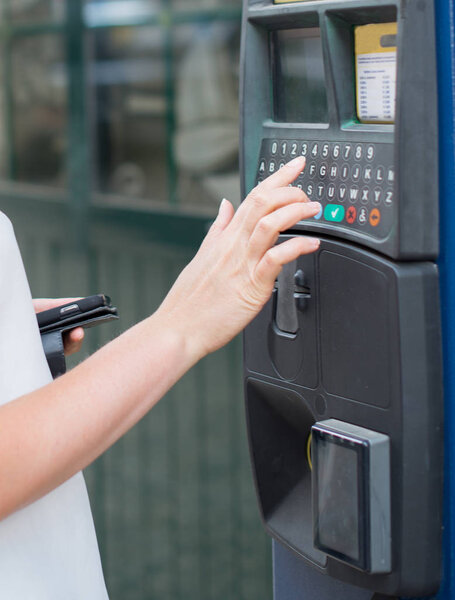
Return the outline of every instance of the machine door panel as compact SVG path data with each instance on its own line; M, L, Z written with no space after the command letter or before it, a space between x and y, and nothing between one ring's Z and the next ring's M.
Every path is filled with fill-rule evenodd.
M396 263L367 250L324 238L316 254L300 258L281 272L271 299L245 333L245 391L250 447L255 481L264 524L271 535L315 567L349 583L383 593L409 596L433 593L438 587L440 563L442 469L442 422L441 346L439 320L438 273L433 263ZM356 540L350 540L349 551L340 536L345 527L333 528L323 506L336 506L339 513L355 520ZM315 478L311 465L312 432L318 430L319 434L319 478ZM316 482L321 513L314 512ZM291 237L282 235L279 243Z

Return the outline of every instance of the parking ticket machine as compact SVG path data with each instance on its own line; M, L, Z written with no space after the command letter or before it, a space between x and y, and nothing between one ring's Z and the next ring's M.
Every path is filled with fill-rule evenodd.
M259 505L264 525L273 538L322 575L385 595L422 596L434 593L439 587L441 564L443 433L441 342L438 284L438 145L434 9L432 0L244 0L241 67L242 129L241 163L244 194L295 156L306 156L306 167L294 184L322 205L321 213L283 234L277 243L297 234L321 238L320 250L283 268L269 302L244 333L245 398L250 451Z

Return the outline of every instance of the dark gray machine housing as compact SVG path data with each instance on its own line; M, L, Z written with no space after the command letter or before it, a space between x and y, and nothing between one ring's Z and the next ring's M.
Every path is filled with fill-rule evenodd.
M440 575L443 433L439 307L437 267L432 263L396 263L373 253L325 237L316 255L303 256L284 270L284 276L265 308L246 330L244 338L246 411L253 471L262 518L268 532L320 571L355 585L390 595L423 596L437 591ZM335 419L387 435L390 440L390 473L392 569L389 573L373 575L328 556L315 547L312 512L312 479L307 457L307 442L313 424L328 419ZM298 320L296 333L283 332L277 325L283 305L279 302L280 290L295 286L295 297L290 305ZM294 274L304 272L306 296L303 304Z
M396 175L393 184L394 202L380 209L387 217L383 229L322 219L300 222L289 235L317 235L322 241L319 251L284 268L271 299L244 334L245 397L251 458L262 519L269 534L319 571L354 585L389 595L422 596L434 593L439 587L441 564L443 445L443 414L438 269L432 261L438 256L438 158L435 42L433 0L317 0L274 5L271 0L244 0L241 71L241 151L242 189L244 197L262 177L259 167L263 158L269 161L273 141L286 142L276 164L293 158L288 149L304 144L343 144L374 145L379 156L389 156ZM326 554L315 546L312 510L312 479L307 457L308 437L314 424L330 418L382 434L390 439L391 569L386 573L373 573ZM327 96L328 118L326 124L275 122L271 39L277 30L320 27ZM354 27L360 24L398 22L398 75L395 125L362 124L356 118L354 51Z
M367 227L354 228L345 222L339 224L320 221L301 222L297 230L331 234L367 246L396 259L436 258L438 251L438 164L437 89L433 0L359 0L333 1L317 0L275 5L269 0L244 0L242 43L241 112L241 154L243 197L256 184L263 140L283 140L301 142L323 141L345 143L373 143L379 148L389 148L395 171L394 204L383 211L391 214L389 226L379 235ZM320 27L322 41L328 105L328 124L278 123L273 120L273 67L270 49L270 34L277 30ZM398 61L397 97L395 125L363 124L356 119L354 25L393 22L398 22ZM288 160L293 157L288 154L282 158Z

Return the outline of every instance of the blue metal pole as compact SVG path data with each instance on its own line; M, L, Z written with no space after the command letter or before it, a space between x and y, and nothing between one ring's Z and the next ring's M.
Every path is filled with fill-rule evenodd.
M440 171L440 229L441 251L439 262L441 278L441 291L445 378L444 382L445 396L445 479L444 532L444 569L442 586L437 597L442 600L449 600L455 597L454 567L455 551L455 522L452 516L452 508L455 503L455 317L455 232L451 218L455 204L455 158L454 133L455 70L454 0L436 0L436 15L439 88Z

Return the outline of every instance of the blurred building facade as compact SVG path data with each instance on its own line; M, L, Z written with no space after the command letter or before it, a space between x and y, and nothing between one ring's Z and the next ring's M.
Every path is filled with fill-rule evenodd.
M35 297L109 293L120 310L121 322L88 332L85 355L155 309L181 269L194 253L224 196L240 202L238 163L238 68L241 1L234 0L0 0L0 208L13 220ZM263 600L271 597L270 546L262 531L255 502L245 440L241 370L241 340L237 340L190 371L150 414L86 472L108 587L112 600L229 600Z

